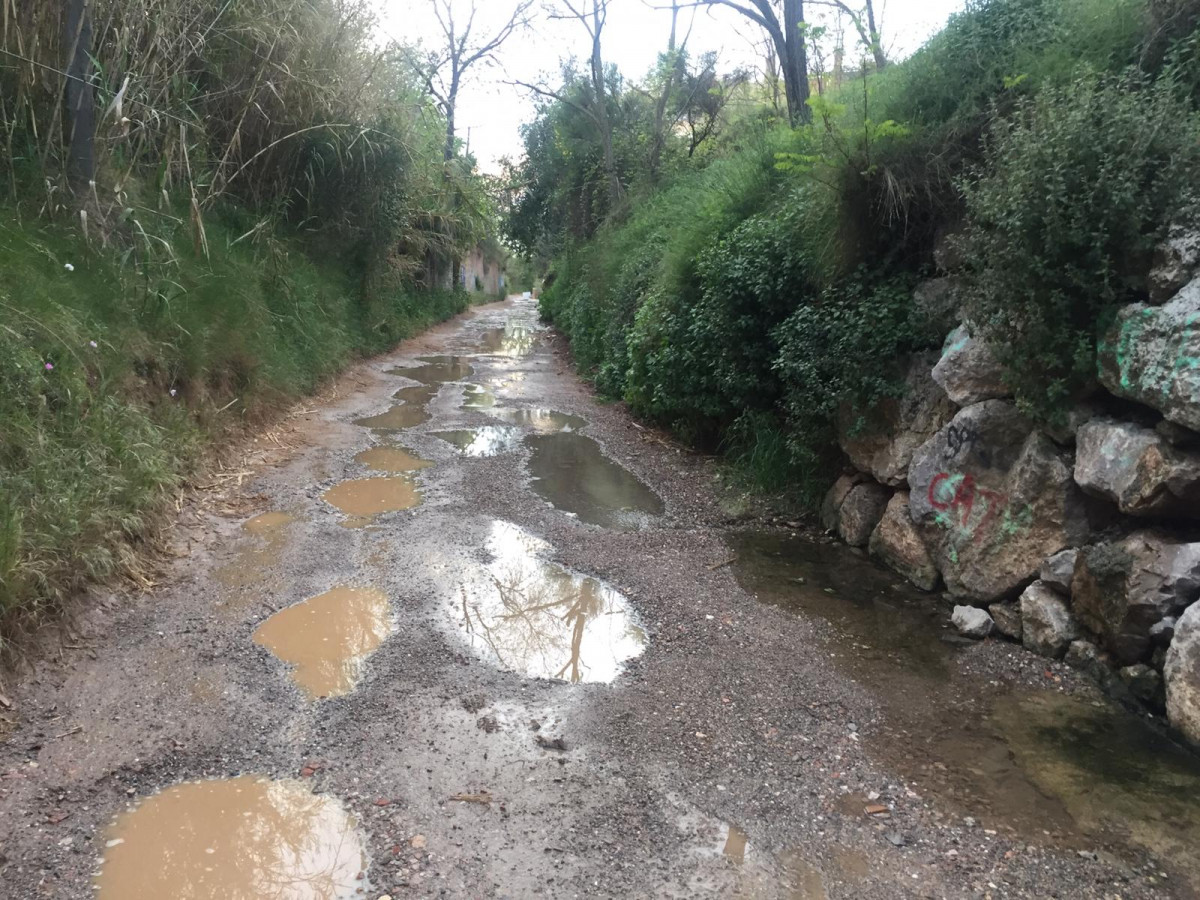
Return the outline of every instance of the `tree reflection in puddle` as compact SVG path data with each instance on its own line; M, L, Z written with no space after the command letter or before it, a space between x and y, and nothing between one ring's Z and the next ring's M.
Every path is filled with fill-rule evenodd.
M506 426L484 426L476 429L435 432L434 436L451 444L458 448L464 456L476 458L492 457L517 450L522 437L519 430Z
M461 585L454 618L477 654L500 667L533 677L572 682L612 682L627 661L643 653L647 638L628 606L626 598L610 586L545 560L549 545L515 525L498 520L491 525L486 547L493 560L467 577Z

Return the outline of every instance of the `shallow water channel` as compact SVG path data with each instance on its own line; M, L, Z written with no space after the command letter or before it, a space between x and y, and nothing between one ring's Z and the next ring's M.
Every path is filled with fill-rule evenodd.
M869 752L953 809L990 827L1014 832L1031 841L1048 840L1081 850L1136 845L1151 851L1196 887L1200 882L1200 759L1158 726L1113 704L1017 686L986 692L982 674L958 675L961 643L945 626L947 617L935 598L919 593L844 546L816 543L790 534L739 532L727 537L738 558L733 564L738 581L761 601L815 616L833 625L836 636L829 648L832 663L872 690L884 709L884 726L863 737ZM866 798L851 798L847 803L860 806Z

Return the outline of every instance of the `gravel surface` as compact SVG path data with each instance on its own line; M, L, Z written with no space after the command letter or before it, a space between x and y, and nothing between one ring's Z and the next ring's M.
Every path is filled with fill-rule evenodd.
M621 405L600 403L573 374L561 339L541 330L530 354L508 357L482 349L507 322L533 321L533 307L520 300L481 308L348 373L324 399L260 440L246 469L229 473L182 512L173 564L155 589L134 597L105 596L12 690L14 728L0 747L0 893L6 898L87 898L112 818L135 801L181 781L248 774L301 780L341 802L358 820L370 858L357 896L384 897L1126 898L1195 897L1197 819L1146 811L1156 797L1108 772L1092 773L1029 721L1048 702L1118 717L1073 672L997 640L961 645L944 627L949 610L908 595L865 559L748 510L725 486L714 461L684 452L660 434L635 424ZM545 540L549 561L608 583L625 597L646 635L645 650L610 684L533 680L475 653L460 627L461 584L489 560L486 543L497 519ZM500 424L488 408L463 409L464 381L484 385L503 409L551 409L585 418L584 433L661 497L666 511L625 532L589 525L544 501L530 486L528 444L520 441L494 456L468 457L433 433ZM379 588L392 600L395 631L367 661L360 684L346 696L311 702L252 633L271 613L341 585ZM417 473L423 505L365 522L348 522L321 494L346 479L372 477L355 454L393 441L435 465ZM414 383L391 370L444 354L470 355L471 376L443 385L429 405L429 422L387 434L353 424L390 408L394 391ZM243 522L266 511L285 511L295 520L269 539L242 532ZM780 573L763 573L750 556L763 540L775 547ZM831 571L791 575L791 547ZM1188 782L1188 760L1176 761L1174 791Z

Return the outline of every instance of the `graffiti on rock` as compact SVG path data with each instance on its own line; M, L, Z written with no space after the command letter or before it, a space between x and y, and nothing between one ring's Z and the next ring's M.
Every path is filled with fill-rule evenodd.
M997 533L1004 537L1012 537L1029 528L1033 518L1033 508L1028 504L1013 504L1006 494L980 486L971 474L941 472L930 483L928 498L931 505L937 512L936 522L954 535L956 544L982 541L990 534ZM956 556L955 548L951 547L952 556Z

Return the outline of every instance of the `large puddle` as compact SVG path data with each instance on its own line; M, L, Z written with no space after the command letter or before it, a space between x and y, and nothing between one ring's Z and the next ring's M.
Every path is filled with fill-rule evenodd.
M455 446L465 456L478 458L495 456L514 451L519 447L522 438L520 431L514 428L503 426L485 426L476 429L435 432L435 436Z
M479 385L469 384L464 389L462 408L468 410L487 410L492 408L496 405L497 399L494 393Z
M541 434L551 434L578 431L587 425L587 421L580 417L546 409L502 409L493 411L492 415L516 426L526 428Z
M489 329L484 332L481 347L486 354L517 358L528 355L533 349L535 338L535 331L528 323L512 320L501 327Z
M1200 803L1200 757L1181 747L1154 725L1109 703L1098 704L1064 694L1026 689L1001 694L994 701L971 702L984 688L957 674L955 639L945 628L945 613L934 601L840 545L817 544L791 535L736 533L727 537L737 556L734 571L743 586L763 601L803 611L828 621L837 631L834 664L871 689L885 712L883 725L862 739L871 754L917 783L918 788L990 827L1009 828L1031 841L1051 840L1065 846L1089 850L1097 841L1118 847L1132 844L1144 847L1200 888ZM866 798L848 797L848 807L861 808Z
M464 380L472 375L473 369L465 358L454 356L419 357L422 365L414 367L401 367L390 370L390 374L403 376L426 385L435 385Z
M501 668L531 677L572 682L611 682L627 661L643 653L647 638L623 595L597 579L578 574L546 560L550 546L512 523L492 522L485 547L492 560L464 578L450 604L451 614L475 653Z
M186 783L168 788L118 817L108 834L107 850L95 882L99 900L340 900L361 896L367 885L362 876L368 861L354 821L335 799L313 794L301 783L244 776L232 779Z
M413 509L423 501L416 483L404 476L391 476L345 481L327 490L323 496L326 502L355 519L370 520L386 513Z
M529 466L534 491L557 508L574 514L583 522L617 530L636 530L646 526L651 518L662 514L665 509L662 500L630 472L606 456L599 445L588 437L572 432L537 434L526 438L532 450Z
M380 446L362 452L355 457L357 461L373 470L395 474L401 474L415 472L428 468L433 465L430 461L422 459L398 447Z
M242 530L262 542L240 552L233 562L217 570L214 575L223 586L231 588L242 588L261 583L265 569L277 564L287 541L287 528L295 519L283 512L269 512L254 517L243 524Z
M384 413L369 417L357 419L354 424L382 432L405 430L425 423L430 420L431 415L425 407L405 403L392 407Z
M366 659L393 631L388 597L377 590L339 587L326 593L286 608L267 619L254 633L254 642L269 649L277 658L293 665L292 678L310 699L340 696L350 692L360 679Z

